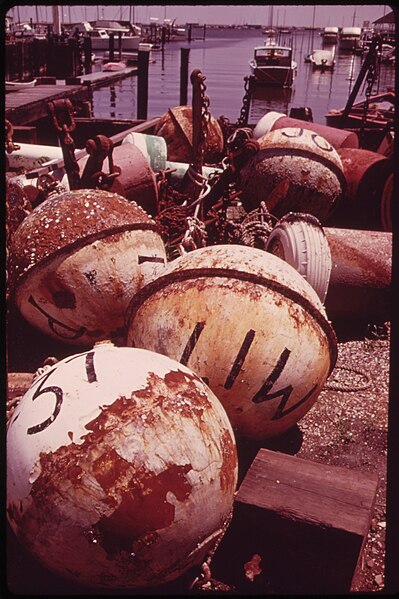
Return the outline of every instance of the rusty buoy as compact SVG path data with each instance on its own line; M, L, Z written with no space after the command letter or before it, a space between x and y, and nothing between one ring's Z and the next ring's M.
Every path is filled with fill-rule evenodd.
M93 350L70 356L51 367L35 380L20 402L9 422L7 433L7 517L12 528L24 546L49 569L68 579L97 588L120 589L152 587L174 580L193 566L200 566L223 535L231 519L233 499L237 480L237 454L233 432L223 406L198 376L174 360L145 350L114 346L105 342L95 345Z
M254 138L257 139L270 132L270 131L289 127L304 128L313 131L328 141L335 149L344 148L359 148L359 139L355 132L319 124L296 118L289 117L281 112L270 111L259 120L254 129Z
M127 311L127 345L146 348L169 356L188 366L203 378L223 404L230 419L236 435L256 440L262 440L279 435L292 427L313 405L336 361L336 338L319 298L311 286L293 267L274 255L248 246L220 245L201 248L174 260L158 278L141 289L133 298Z
M392 187L389 183L389 179L393 176L393 161L379 153L365 149L343 148L337 150L342 162L346 183L345 195L328 223L329 226L335 226L368 230L381 230L392 231L392 224L389 219L392 196Z
M155 134L164 138L166 142L168 150L168 160L180 162L191 163L193 154L192 139L193 132L192 119L192 106L177 106L166 113L159 119L155 129ZM217 162L221 159L224 146L223 134L220 125L213 115L210 115L210 119L208 123L207 136L203 158L205 163L212 164Z
M155 271L166 263L166 254L164 244L155 223L141 207L116 194L100 190L78 190L64 193L56 197L50 198L35 208L21 223L14 235L11 247L11 284L17 307L27 321L46 334L62 342L89 347L99 340L108 338L116 342L124 341L124 316L126 308L133 294L154 276Z
M279 218L291 211L312 214L323 223L333 211L344 190L345 182L341 160L337 152L329 142L316 133L306 129L296 128L285 128L270 132L258 139L260 150L241 170L239 186L242 191L241 200L247 211L257 208L264 200L270 212Z
M326 227L324 231L331 250L332 267L330 281L325 303L327 313L332 320L351 323L358 322L369 323L384 323L390 321L392 314L392 291L391 282L392 260L392 232L361 230Z

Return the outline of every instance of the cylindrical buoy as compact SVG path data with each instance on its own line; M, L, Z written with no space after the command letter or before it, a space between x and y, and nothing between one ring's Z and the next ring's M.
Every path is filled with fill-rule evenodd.
M261 201L265 202L270 212L278 218L289 212L302 212L314 215L322 224L333 211L345 188L345 180L341 160L337 152L327 140L310 130L298 128L287 128L269 132L258 140L260 149L254 157L249 160L240 172L239 181L242 202L247 211L257 208Z
M154 172L157 172L166 168L167 153L167 148L165 140L163 137L155 135L149 135L136 132L131 132L122 140L122 144L130 143L138 147L147 160Z
M291 266L276 256L248 246L222 245L200 248L174 260L158 278L141 289L133 298L126 313L127 345L146 348L169 356L190 367L206 381L224 406L237 436L259 441L274 437L293 427L315 402L336 361L336 339L317 294L307 281Z
M333 321L362 321L366 323L382 323L390 321L392 308L391 283L392 253L392 232L372 231L325 227L324 231L330 247L332 266L329 286L325 302L325 307L329 318Z
M359 140L356 133L303 120L295 118L289 117L283 113L274 111L270 111L259 120L254 129L254 138L258 139L267 133L279 129L290 127L297 127L311 130L324 138L336 149L343 147L359 148Z
M171 109L160 118L155 129L155 135L161 136L165 139L168 150L168 159L171 161L191 163L193 151L192 144L193 127L192 122L192 106L179 106ZM203 157L205 163L213 164L219 161L222 155L224 144L223 134L220 125L213 115L210 115L210 119L208 123L206 140Z
M117 178L118 183L121 187L123 191L123 196L130 201L134 201L145 210L148 214L153 216L157 213L158 199L158 188L155 175L147 158L136 144L127 143L114 147L112 155L114 165L118 167L121 171ZM89 156L85 156L78 161L81 174L82 173ZM104 173L109 173L108 163L105 161L103 167Z
M17 307L28 322L46 334L60 341L75 345L92 346L95 341L108 338L116 342L124 341L124 314L132 295L144 284L152 279L158 269L166 264L165 246L155 223L142 208L118 195L101 190L76 190L50 198L35 208L21 223L14 235L10 251L12 268L11 275L13 293Z
M358 148L339 148L338 153L342 162L346 183L345 193L328 223L329 226L337 226L349 228L359 228L367 230L387 230L384 214L390 213L391 195L388 191L387 183L390 176L393 172L393 162L386 157L376 152Z
M19 403L9 421L7 433L7 518L13 530L22 543L45 567L67 579L99 589L133 589L155 587L178 578L191 567L199 567L218 544L231 520L234 494L237 482L237 455L234 435L226 413L218 399L195 373L175 361L151 351L96 343L93 350L70 356L52 366L36 379Z
M61 160L63 156L61 147L55 146L50 146L34 144L18 143L19 149L18 149L6 154L8 168L16 170L21 168L27 171L42 167L49 162L56 160Z

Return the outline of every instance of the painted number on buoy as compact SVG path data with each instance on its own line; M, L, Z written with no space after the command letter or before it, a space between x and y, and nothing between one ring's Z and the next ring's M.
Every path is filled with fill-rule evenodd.
M63 391L61 387L52 385L43 388L44 383L46 382L54 371L52 368L50 371L45 374L38 387L32 397L32 401L34 401L43 394L49 393L53 393L55 397L55 405L52 414L46 419L40 423L30 427L27 430L27 434L36 434L46 429L56 419L60 412L63 401ZM92 351L86 354L85 365L87 379L89 383L97 382L97 378L94 366L94 352ZM77 354L64 362L70 362L83 354Z
M282 398L271 420L278 420L290 413L302 404L306 402L316 389L316 385L301 399L289 408L285 410L284 409L292 393L293 389L292 385L288 385L276 391L270 392L286 365L291 352L288 348L285 348L279 357L272 371L262 386L252 399L253 403L260 403L280 397ZM224 388L228 390L232 388L235 381L241 369L255 336L256 330L250 329L245 336L231 369L224 384ZM183 365L187 366L190 357L205 326L206 322L198 322L195 327L186 345L180 360Z

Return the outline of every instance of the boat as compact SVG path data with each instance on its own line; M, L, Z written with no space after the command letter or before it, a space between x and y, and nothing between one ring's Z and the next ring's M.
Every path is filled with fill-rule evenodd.
M5 82L6 88L6 92L13 91L19 91L23 90L28 89L36 85L37 79L34 79L30 81L7 81Z
M316 49L308 55L309 61L312 65L313 69L328 70L333 70L335 65L334 52L328 50Z
M326 45L331 45L336 44L338 40L339 28L334 26L328 26L330 27L325 27L323 31L322 32L323 40L323 44Z
M103 71L120 71L126 68L127 67L127 63L123 61L119 61L115 62L109 62L104 64L102 68Z
M142 40L141 35L141 28L131 25L130 29L126 23L121 23L117 21L99 20L100 21L85 22L78 28L90 34L93 52L109 50L110 42L110 35L114 33L114 47L117 51L119 42L119 35L121 35L122 51L130 51L139 49L139 45Z
M360 27L343 27L340 34L339 39L339 49L345 51L354 51L358 48L360 41L362 30Z
M291 47L277 44L274 39L267 39L263 46L256 46L254 49L254 56L249 62L252 74L256 82L263 85L282 87L286 88L291 87L295 78L297 70L297 64L293 59L293 51Z
M387 127L390 123L394 124L395 104L395 93L392 89L385 92L373 95L369 99L366 120L366 126L369 128L377 128L382 129ZM362 125L363 121L363 117L366 100L361 100L352 104L347 114L345 114L345 108L339 109L333 109L328 112L326 116L327 125L332 127L356 129Z

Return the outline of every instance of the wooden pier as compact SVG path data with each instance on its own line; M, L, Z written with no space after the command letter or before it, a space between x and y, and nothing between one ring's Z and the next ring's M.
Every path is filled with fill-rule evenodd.
M87 102L91 100L92 96L92 90L101 86L108 85L112 82L130 76L136 75L138 71L137 67L128 67L122 70L105 72L103 71L82 75L78 77L66 79L64 83L56 83L55 78L53 83L49 84L39 84L26 90L14 91L5 93L5 118L11 122L13 126L24 126L38 121L43 118L47 117L47 103L59 99L66 98L70 99L74 104Z

